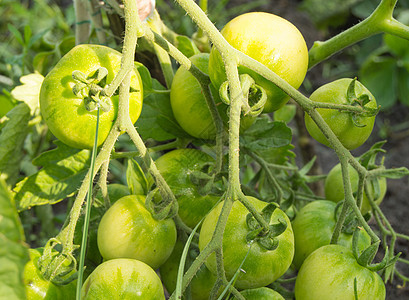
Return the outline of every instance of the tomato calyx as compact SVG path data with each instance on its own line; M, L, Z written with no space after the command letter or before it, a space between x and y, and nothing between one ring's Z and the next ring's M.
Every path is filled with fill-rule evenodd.
M178 209L178 202L176 201L165 193L157 194L161 190L157 187L150 192L146 195L145 205L146 209L151 213L154 219L159 220L163 220L168 218L172 218L177 215Z
M347 91L347 101L348 105L354 106L358 106L362 108L362 112L357 113L353 112L350 113L351 119L354 125L361 128L367 125L360 123L360 118L365 117L371 117L377 115L380 109L380 105L376 108L370 108L365 106L372 101L367 93L357 96L355 88L356 84L356 78L354 78L349 85Z
M255 117L261 114L267 101L267 94L264 88L257 84L256 84L254 79L250 75L246 74L241 74L240 79L241 89L244 96L245 101L242 105L242 109L245 115ZM229 91L229 85L228 81L223 82L219 89L219 95L223 103L230 105L231 101Z
M77 279L78 274L76 271L77 265L77 261L70 251L60 253L53 248L62 243L55 238L51 238L45 246L42 254L35 263L37 267L44 279L50 281L56 285L65 285Z
M396 255L390 255L388 246L386 247L384 256L381 262L373 264L371 263L375 257L378 251L380 243L380 240L374 242L359 255L358 248L358 242L360 230L357 226L353 234L352 247L353 254L358 263L362 266L372 271L377 272L385 269L390 266L395 264L401 254L401 251Z
M76 83L72 89L73 93L77 96L83 98L84 104L87 110L91 112L99 108L101 108L102 111L107 112L111 109L111 102L110 97L106 96L103 91L106 86L106 78L108 74L108 70L104 67L100 67L92 74L88 76L82 72L77 70L72 73L73 78Z
M246 217L246 223L250 231L246 237L246 241L249 243L256 241L259 245L265 249L270 251L275 250L278 246L279 242L277 237L286 231L288 224L284 219L279 218L278 223L269 225L267 230L261 226L250 212ZM278 206L277 204L273 203L269 203L261 212L262 217L269 223L272 215L274 211Z

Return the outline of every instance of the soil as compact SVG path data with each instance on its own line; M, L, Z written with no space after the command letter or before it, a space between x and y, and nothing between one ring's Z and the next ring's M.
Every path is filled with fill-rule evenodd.
M408 204L409 186L409 177L405 177L401 179L388 179L388 189L385 198L380 207L385 215L396 232L409 235L409 208ZM276 14L292 22L302 33L307 43L309 49L312 45L315 40L324 40L337 33L335 32L331 33L326 36L316 28L308 16L297 8L301 1L291 0L280 0L276 1L268 1L255 10L264 11ZM352 153L357 156L366 151L377 141L386 140L381 134L385 136L385 125L392 129L394 125L402 124L409 121L409 107L401 105L395 105L392 109L387 112L379 112L374 130L369 140L362 146ZM401 131L389 131L386 138L387 142L383 148L387 151L384 163L386 168L399 167L404 167L409 168L409 129ZM310 141L317 157L317 162L324 173L326 173L339 161L333 150L314 141ZM392 283L387 283L387 295L386 299L392 300L409 299L409 286L401 287L402 282L399 278L395 278ZM322 74L322 68L319 65L307 73L308 78L315 88L325 83ZM409 240L397 239L395 250L395 254L401 251L401 258L409 259ZM409 276L409 265L401 263L397 263L397 269L404 275ZM242 4L246 2L242 0L236 0L229 3L230 6ZM337 55L337 59L342 61L343 58L342 53ZM356 23L359 20L351 20ZM370 221L371 225L376 222Z

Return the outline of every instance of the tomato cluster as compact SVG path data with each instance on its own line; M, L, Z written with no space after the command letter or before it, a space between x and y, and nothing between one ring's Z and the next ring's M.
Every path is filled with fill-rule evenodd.
M155 166L178 201L165 217L158 217L154 209L170 200L163 197L163 186L151 179L144 181L143 195L122 185L111 185L108 191L114 203L105 211L99 222L97 236L97 248L103 260L86 279L82 287L82 299L165 299L163 285L170 294L176 289L179 265L183 262L188 267L212 242L226 202L232 200L226 190L233 189L227 182L227 156L223 156L223 167L214 173L215 159L208 150L216 138L216 127L201 84L186 68L180 67L176 72L170 89L169 102L174 118L189 138L189 148L169 149L155 160ZM268 180L260 181L269 175L261 171L248 181L261 180L241 198L235 199L224 225L221 257L214 252L208 256L189 284L192 299L208 299L211 294L221 295L225 286L224 281L219 290L213 288L220 278L220 265L224 268L224 279L231 282L244 299L284 299L274 284L281 277L298 272L295 287L295 296L298 300L311 299L339 299L340 295L351 300L357 294L359 299L385 299L385 287L379 275L358 261L357 257L372 245L367 231L361 229L356 241L352 232L358 228L353 218L344 223L344 227L351 225L352 230L342 230L337 245L330 244L345 196L341 168L338 164L328 175L325 182L325 200L295 202L295 187L291 186L280 197L262 191ZM100 109L98 147L105 141L118 116L118 92L109 97L103 93L121 68L121 54L107 47L92 45L79 45L72 49L45 78L41 88L40 103L42 116L54 136L70 147L88 149L93 147L97 114L96 109ZM221 32L226 41L236 49L261 63L295 88L301 87L308 68L308 51L303 37L296 27L286 20L268 13L248 13L231 20ZM374 98L364 86L354 79L343 78L318 88L310 97L311 103L337 139L346 149L355 149L366 141L372 130L377 106ZM225 128L229 123L229 107L219 94L227 79L223 58L214 46L209 53L201 53L190 57L191 62L210 78L210 90ZM262 112L267 113L279 110L289 101L289 96L273 83L252 70L239 64L238 74L248 74L254 80L252 89L264 91L267 97ZM129 99L129 118L134 124L142 112L143 84L138 70L132 69ZM28 295L34 295L33 282L43 290L44 298L61 299L62 289L41 278L32 279L36 269L32 260L27 266L26 283ZM268 158L288 152L282 148L273 153L259 145L258 136L245 139L244 149L247 154L256 148L256 154L246 156L241 163L248 173L252 172L250 158L262 153ZM363 215L371 211L369 198L380 204L386 192L386 179L381 177L363 197L361 209ZM318 127L313 113L309 112L305 115L305 124L312 137L325 145L333 147L330 136ZM252 132L256 134L261 130L257 124L272 124L268 118L241 115L241 133ZM349 176L354 196L358 191L359 174L353 167L349 165ZM187 255L182 255L187 239L193 228L197 229ZM260 95L255 92L249 96L249 104L254 103ZM275 122L273 126L282 126L283 122ZM345 111L339 108L343 105L347 107ZM284 185L281 180L276 186Z

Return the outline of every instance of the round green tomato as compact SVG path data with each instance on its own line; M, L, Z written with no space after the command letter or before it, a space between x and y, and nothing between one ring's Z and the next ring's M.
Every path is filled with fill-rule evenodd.
M308 50L304 39L302 35L294 25L288 21L278 16L272 14L261 12L253 12L241 15L235 18L225 25L221 32L223 36L233 47L254 59L263 64L282 78L295 88L298 88L304 80L308 67ZM255 81L259 85L264 88L267 94L267 102L264 107L264 112L271 112L277 110L287 102L290 98L285 93L270 81L245 67L239 65L239 74L249 74ZM222 58L219 52L213 47L210 54L209 65L209 76L214 86L218 90L223 82L227 80L226 74Z
M172 82L170 97L171 106L175 117L181 127L192 136L201 139L214 139L216 135L216 129L214 124L202 90L200 85L196 78L185 68L182 65L177 71ZM205 53L201 53L193 56L190 59L194 65L200 69L204 73L208 74L208 66L209 54ZM215 101L220 102L218 95L218 92L213 89L212 91Z
M354 281L356 278L358 299L363 300L385 300L385 286L380 276L376 273L358 264L352 253L352 251L340 245L328 245L322 247L315 251L306 259L299 272L296 280L295 289L295 298L298 300L305 300L330 299L335 300L340 299L356 299L354 295Z
M341 164L337 164L329 173L325 181L325 195L326 199L336 202L342 201L345 197L344 190ZM386 193L387 185L386 178L381 176L378 180L379 186L379 193L375 199L375 190L373 186L370 187L370 197L374 199L375 203L379 205L382 201ZM357 193L359 181L359 176L357 171L349 164L349 175L351 186L353 193ZM372 209L369 203L368 196L364 191L361 209L362 214L365 214Z
M84 99L89 97L88 88L83 89L78 96L74 94L72 89L77 82L73 78L72 73L77 70L83 73L88 77L92 76L101 67L105 67L108 71L106 79L106 84L110 84L120 68L121 62L121 53L107 47L98 45L78 45L66 54L49 73L45 78L42 84L40 94L40 107L43 118L52 133L60 140L71 147L83 149L84 148L92 148L94 143L97 117L97 110L89 111L86 108ZM131 88L129 100L129 115L132 123L135 123L139 116L141 111L143 98L141 77L135 68L131 73ZM111 107L108 112L100 111L98 138L98 146L104 142L117 117L118 109L118 94L107 99Z
M171 294L176 288L176 283L178 270L184 246L184 244L179 240L178 240L171 255L168 259L160 268L160 273L162 281L167 290ZM211 273L204 264L199 270L193 278L190 284L190 288L192 299L199 300L207 300L216 281L216 276ZM190 250L189 254L193 252ZM193 260L196 257L192 257Z
M185 68L182 65L176 72L171 86L170 99L173 113L180 126L188 133L192 136L201 139L215 139L216 135L216 129L202 89L196 78ZM189 58L193 64L203 72L208 73L209 53L200 53ZM218 91L211 85L209 85L220 115L226 126L228 119L227 112L227 106L220 101ZM241 120L241 130L245 130L254 122L255 118L244 116Z
M91 274L83 284L81 292L81 299L112 299L131 300L142 299L140 300L153 299L158 300L165 299L163 288L159 277L151 267L140 261L132 259L114 259L105 262L98 266Z
M359 116L355 119L360 125L354 124L352 115L347 112L343 112L333 109L328 109L321 108L316 109L346 149L352 150L359 147L367 140L371 133L375 122L375 116ZM336 104L348 104L347 91L352 79L348 78L343 78L324 85L313 92L310 97L312 101ZM330 145L326 138L319 128L307 113L305 115L305 124L308 131L313 138L319 142L329 147ZM363 86L360 82L356 81L355 90L357 97L367 93L370 101L365 107L376 109L378 107L375 99L368 89Z
M67 300L72 299L74 300L76 295L76 280L66 285L62 286L58 286L49 281L44 279L41 274L36 265L38 260L41 255L40 251L36 249L29 249L30 260L25 266L23 276L23 280L25 287L26 295L28 300L57 300L62 299Z
M294 233L295 245L295 251L293 263L298 270L306 258L314 251L322 246L329 244L336 224L335 213L336 204L334 202L323 200L318 200L310 203L303 207L297 214L292 223ZM370 246L371 240L368 234L363 230L361 230L359 235L358 246L360 252ZM341 234L337 243L351 249L352 249L352 234L342 233Z
M116 258L131 258L140 260L155 269L165 262L172 252L176 239L177 234L175 225L173 219L167 219L158 221L154 219L149 211L144 206L145 197L140 195L130 195L122 198L115 202L107 211L102 218L98 228L98 234L97 238L99 251L104 259L108 260Z
M259 287L261 288L243 290L239 293L247 300L284 300L283 296L277 292L272 289L265 287Z
M274 250L267 250L260 246L258 242L254 242L249 252L250 244L246 242L246 237L249 231L246 221L246 217L249 212L239 201L235 201L228 218L223 238L223 254L224 266L227 278L231 279L248 253L248 255L242 267L244 271L239 274L235 282L235 286L239 289L245 289L262 287L271 283L284 274L291 264L294 253L294 239L293 232L290 221L284 212L278 208L275 209L269 222L271 224L277 224L279 219L284 220L287 224L286 230L276 238L278 241L278 247ZM199 247L201 251L210 242L220 214L224 202L221 202L207 215L202 225L199 237ZM206 265L212 273L216 274L216 258L214 253L205 261ZM260 212L268 203L264 202L252 197L247 197L251 204Z
M203 165L213 161L213 158L207 154L199 150L193 149L178 149L169 152L158 158L155 163L160 172L177 198L179 206L178 214L185 224L192 228L194 228L199 221L203 219L206 214L211 210L220 197L213 195L201 195L196 187L191 181L191 174L202 169Z

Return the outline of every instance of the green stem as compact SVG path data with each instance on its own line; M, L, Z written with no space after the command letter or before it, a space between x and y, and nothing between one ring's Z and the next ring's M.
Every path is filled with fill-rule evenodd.
M408 27L393 19L392 14L397 1L398 0L382 0L381 2L372 14L368 18L345 31L324 42L319 41L315 42L313 46L309 51L309 68L311 68L320 62L326 59L345 48L373 35L384 31L409 39L409 32Z
M81 291L83 280L83 274L87 245L88 233L89 223L91 212L92 205L91 200L92 202L92 197L93 181L89 180L88 192L87 196L86 205L86 212L84 222L82 239L80 251L80 256L78 276L76 294L76 299L81 300ZM98 133L99 127L100 109L98 106L97 113L96 130L95 135L94 142L91 159L90 172L90 176L94 173L95 163L98 144Z
M76 20L75 27L75 37L76 45L81 44L87 43L89 38L91 21L87 10L87 6L84 0L74 0L74 8Z
M98 185L101 191L102 196L104 200L105 207L107 210L110 206L111 205L107 187L107 179L109 166L109 162L107 161L106 161L102 164L100 174L98 181Z

